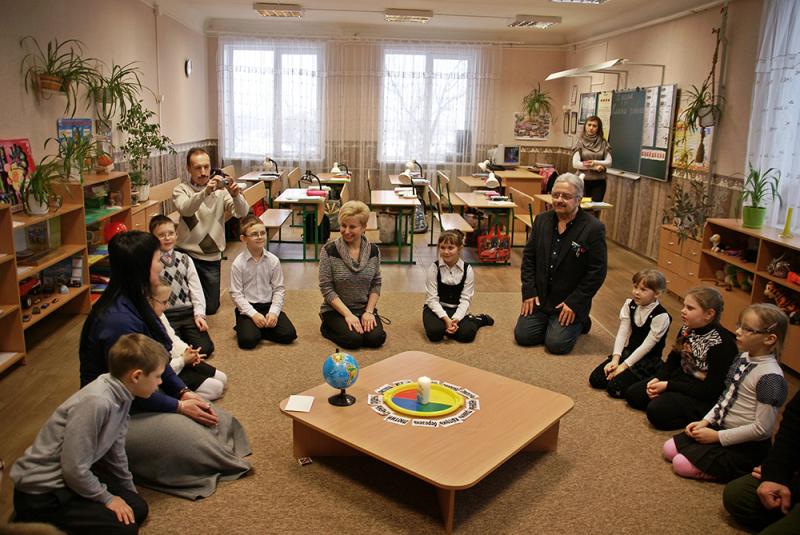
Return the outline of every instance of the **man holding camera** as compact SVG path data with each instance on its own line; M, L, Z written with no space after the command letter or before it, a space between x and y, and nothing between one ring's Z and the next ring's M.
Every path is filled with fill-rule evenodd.
M231 178L226 176L220 171L212 170L208 153L201 148L191 148L187 155L187 169L191 180L179 184L173 191L173 201L180 215L176 247L192 257L202 286L206 304L206 314L214 315L220 306L220 278L221 258L226 246L225 233L225 216L227 212L238 218L244 217L249 212L249 207L241 192L239 185Z

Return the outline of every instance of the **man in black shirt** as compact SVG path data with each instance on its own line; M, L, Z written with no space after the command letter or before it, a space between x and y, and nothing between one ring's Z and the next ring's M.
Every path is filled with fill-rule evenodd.
M553 354L566 354L572 350L580 334L588 332L591 325L589 315L592 299L603 283L607 272L607 253L604 224L580 208L583 192L583 179L566 172L556 179L552 192L553 210L537 214L527 245L524 250L521 272L522 290L522 308L515 329L515 338L518 344L525 346L544 344L546 349Z

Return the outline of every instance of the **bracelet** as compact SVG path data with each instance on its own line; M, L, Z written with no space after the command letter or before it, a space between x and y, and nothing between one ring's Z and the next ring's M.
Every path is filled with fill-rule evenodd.
M179 392L177 398L180 400L186 392L191 392L191 389L188 387L183 387Z
M369 311L365 311L364 314L368 314L367 313L373 316L375 316L374 312Z

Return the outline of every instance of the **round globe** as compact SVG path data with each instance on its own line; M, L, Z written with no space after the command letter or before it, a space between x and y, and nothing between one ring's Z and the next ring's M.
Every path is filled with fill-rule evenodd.
M339 406L348 406L354 404L356 400L354 397L345 393L345 389L351 386L356 382L359 372L359 366L357 361L352 355L342 352L337 351L326 358L322 368L323 377L328 384L334 388L341 389L340 393L329 398L329 403Z

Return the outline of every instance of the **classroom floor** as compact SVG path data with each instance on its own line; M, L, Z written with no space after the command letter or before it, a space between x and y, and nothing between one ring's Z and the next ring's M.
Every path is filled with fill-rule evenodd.
M276 377L244 376L242 367L233 376L240 380L240 388L235 383L221 403L241 418L251 436L255 450L267 448L271 451L254 454L255 475L238 482L224 484L213 497L196 504L150 491L144 492L154 514L142 531L146 533L168 532L165 514L174 514L201 526L217 514L198 514L193 506L218 504L223 509L247 492L266 493L265 504L276 497L262 487L273 484L272 473L288 485L301 485L291 488L292 499L302 501L305 492L312 502L319 499L323 508L327 491L324 482L329 478L352 496L369 500L371 490L360 488L376 483L359 469L346 464L319 463L314 478L324 488L307 488L290 466L288 419L277 415L277 403L270 404L295 391L296 385L312 386L322 381L314 364L298 360L324 351L318 340L310 340L307 347L301 338L289 349L261 346L261 350L293 368L285 382ZM52 410L78 388L77 346L84 317L63 317L41 322L28 332L27 365L14 367L0 377L0 455L9 466L30 443ZM620 305L630 294L630 277L636 270L653 266L653 262L609 242L609 275L593 304L592 315L594 322L591 338L587 337L575 359L564 357L544 359L542 369L521 370L516 360L487 365L492 371L539 384L566 393L572 397L587 399L598 406L608 406L612 417L626 420L612 425L635 428L638 433L647 428L640 414L631 422L627 411L585 386L585 371L609 351L617 326ZM435 257L435 248L426 246L429 234L417 234L414 241L415 266L387 265L382 267L384 304L396 308L387 314L395 320L386 349L366 354L364 365L404 349L421 349L418 333L410 331L408 341L397 331L408 324L413 328L423 299L425 271ZM519 270L522 248L512 250L512 266L481 266L476 268L476 312L495 311L503 323L479 334L479 341L465 348L450 344L422 349L475 365L481 363L479 351L492 351L490 332L508 339L508 331L519 306ZM345 513L327 526L338 531L347 529L351 532L383 531L399 521L399 532L412 532L410 522L421 522L422 533L439 525L435 506L420 516L405 511L418 505L390 493L388 504L359 513L356 526L347 523ZM290 315L305 327L301 334L308 337L318 323L317 264L283 263L286 286L295 300ZM517 503L502 504L511 497L504 487L529 486L537 478L526 461L512 462L501 480L488 478L485 489L497 489L499 494L491 514L504 515L518 507ZM475 494L467 494L457 519L456 530L477 533L494 521ZM307 512L303 506L286 514L290 517L309 515L308 524L283 524L278 520L252 532L307 532L313 529L326 531L321 512ZM698 489L702 500L716 512L722 507L718 502L719 487L695 482L676 482L666 477L675 492ZM217 348L230 344L231 304L224 294L222 312L212 318L212 336L222 339ZM572 440L566 430L562 461L571 450L581 451L587 442L582 432L575 430L573 422ZM6 518L11 510L11 483L6 479L0 486L0 518ZM250 406L241 396L257 395L262 389L269 402L255 415L245 413ZM223 281L227 281L229 264L240 250L241 244L231 243L227 252L227 261L223 263ZM548 459L538 468L557 475L570 468ZM679 317L680 303L669 294L661 300L675 319ZM212 363L227 373L225 351L219 351ZM553 374L565 366L579 371L561 381ZM520 514L516 528L531 528L533 520ZM585 532L602 532L601 524L585 523L583 527ZM380 477L394 478L395 471L370 466L380 471ZM547 500L542 496L542 511L531 510L527 514L547 514ZM613 431L600 428L591 430L614 440ZM253 354L236 355L246 369ZM798 386L798 376L787 374L794 393ZM404 476L400 480L415 492L420 490ZM264 419L280 427L263 429ZM648 440L654 443L664 439L654 433ZM515 483L516 470L522 470L526 474ZM535 494L544 492L533 485L527 490ZM559 525L568 533L575 523ZM670 338L674 337L678 324L674 322ZM645 459L657 458L657 453L649 452ZM571 418L581 418L580 411L576 410ZM548 498L554 501L563 496L554 494ZM391 255L392 249L385 249L384 257ZM291 500L281 505L291 509ZM489 310L477 310L477 306L487 306ZM567 487L577 483L568 479ZM386 515L377 514L388 507ZM572 492L562 487L558 492Z

